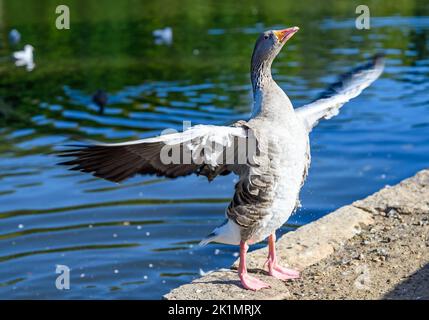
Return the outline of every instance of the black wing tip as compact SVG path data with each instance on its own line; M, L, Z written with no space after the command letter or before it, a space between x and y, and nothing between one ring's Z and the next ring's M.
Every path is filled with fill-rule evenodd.
M58 162L56 165L67 166L69 166L77 164L76 158L78 157L80 153L93 147L95 145L87 144L68 144L60 146L66 149L57 150L53 152L52 153L53 156L60 158L65 158L69 157L71 158L75 158L74 160ZM74 168L70 168L71 171Z
M384 52L378 51L380 52L375 53L372 58L375 60L376 59L384 58L386 55Z
M380 52L382 51L376 53L363 64L359 65L351 70L339 76L336 82L333 83L319 95L311 102L314 102L318 100L325 99L329 98L337 94L345 84L349 80L354 76L364 71L369 71L374 72L372 71L382 72L384 68L384 64L385 56L384 52Z
M76 155L76 153L77 153L100 147L103 147L103 145L86 143L86 144L80 143L82 144L69 144L61 145L60 148L62 149L53 151L51 154L61 157L72 157Z
M374 70L379 69L384 67L385 57L385 53L380 51L374 54L369 58L367 63L358 66L346 74L351 75L358 73L361 71L368 70Z
M120 171L113 173L109 171L104 173L104 170L99 170L106 167L105 160L106 162L106 156L109 156L109 152L118 150L111 146L106 146L94 144L69 144L62 147L68 147L68 148L56 151L56 156L59 158L72 158L69 160L57 162L56 165L69 167L68 170L73 171L78 171L90 174L98 178L101 178L112 182L119 183L135 175L137 172ZM99 161L98 166L91 162L94 161ZM114 167L112 170L116 170Z
M386 56L384 52L378 52L372 56L371 60L374 66L377 67L382 67L384 65L385 59Z

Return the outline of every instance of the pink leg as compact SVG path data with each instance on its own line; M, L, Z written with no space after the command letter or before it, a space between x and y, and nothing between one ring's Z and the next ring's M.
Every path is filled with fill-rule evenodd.
M275 246L276 237L274 233L273 234L269 236L269 253L267 263L268 261L269 274L274 277L279 279L284 280L299 278L300 276L299 272L295 270L285 268L278 265L277 260Z
M256 291L263 288L268 288L271 287L267 284L256 278L252 277L247 273L246 260L246 256L248 248L248 246L245 241L241 241L240 244L240 259L238 271L241 282L244 288Z

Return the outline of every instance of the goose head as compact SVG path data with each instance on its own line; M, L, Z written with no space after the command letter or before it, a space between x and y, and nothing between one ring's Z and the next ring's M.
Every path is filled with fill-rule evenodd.
M28 44L24 46L24 50L27 52L31 52L31 54L34 50L34 47L31 45Z
M270 71L271 65L274 59L278 54L287 41L300 29L297 26L289 28L280 30L271 30L261 33L256 42L252 56L251 65L252 79L262 73L268 76L270 75Z

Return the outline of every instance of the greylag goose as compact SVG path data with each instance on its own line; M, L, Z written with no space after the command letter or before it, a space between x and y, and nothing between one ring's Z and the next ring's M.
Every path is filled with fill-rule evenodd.
M344 75L313 103L294 109L288 97L272 78L271 71L272 62L284 45L300 28L294 27L281 30L264 31L256 41L251 61L251 79L254 100L252 117L247 121L239 121L230 126L196 125L182 132L167 134L152 138L115 144L104 144L82 145L61 151L60 156L74 158L60 164L74 166L70 169L85 172L117 183L138 174L152 174L173 178L194 174L206 176L209 181L220 175L234 173L240 177L235 186L235 193L225 213L226 220L200 243L216 242L240 246L240 260L238 272L243 288L257 290L270 286L247 273L246 256L248 246L268 238L269 253L267 261L269 274L281 280L299 278L299 272L279 265L275 248L275 231L286 222L299 203L299 193L306 177L310 162L309 134L320 119L328 119L337 114L342 105L359 94L381 75L383 68L383 59L378 55L369 63Z

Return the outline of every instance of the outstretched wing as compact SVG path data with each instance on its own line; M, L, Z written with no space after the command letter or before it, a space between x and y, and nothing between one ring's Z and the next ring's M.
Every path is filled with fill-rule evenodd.
M240 170L240 165L246 164L242 154L247 152L242 146L246 146L248 138L248 129L242 121L234 127L203 125L194 126L183 132L163 135L157 137L122 143L85 145L61 151L59 157L73 157L74 159L58 164L73 166L70 170L74 170L91 173L95 176L114 182L119 182L138 174L152 174L173 178L192 174L205 175L210 181L219 175L226 175L232 171L236 172Z
M341 75L338 81L332 85L313 102L296 109L297 116L303 120L308 130L311 131L313 127L317 125L318 121L322 119L329 119L339 113L339 109L347 102L353 98L357 97L360 93L379 77L383 71L384 67L384 60L382 55L378 54L373 57L371 61L364 65L360 66L345 74Z
M26 57L25 51L17 51L19 52L14 52L13 54L13 58L17 60L24 60Z

